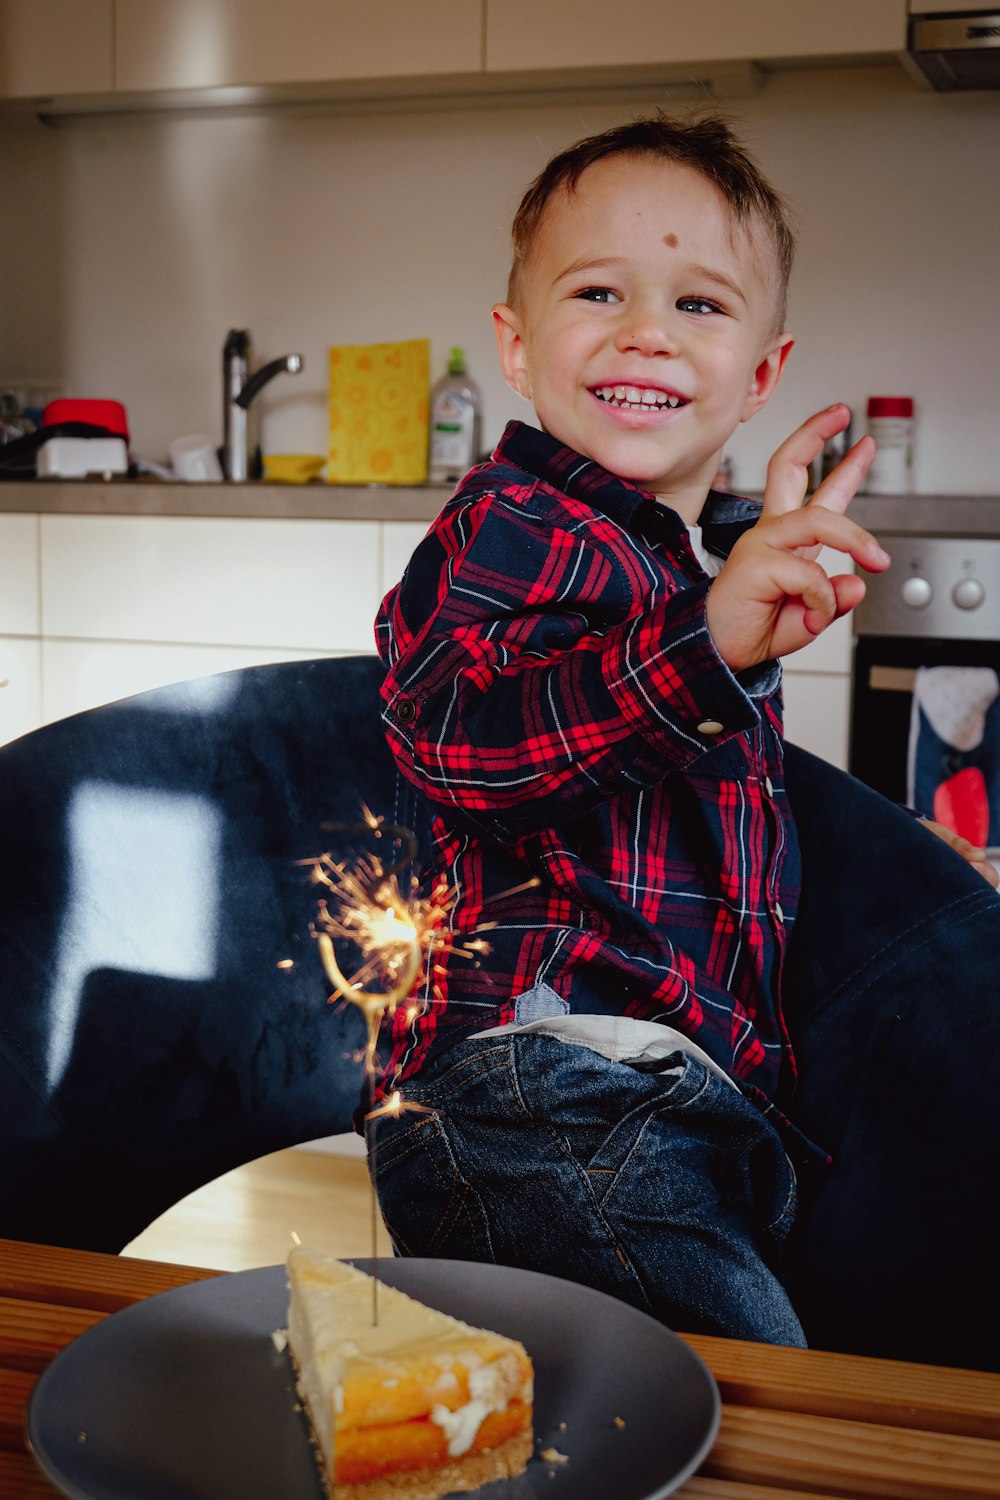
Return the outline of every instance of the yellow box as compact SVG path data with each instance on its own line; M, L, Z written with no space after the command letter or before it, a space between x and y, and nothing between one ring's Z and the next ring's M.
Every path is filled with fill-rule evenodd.
M420 339L396 343L338 346L330 347L329 438L327 481L335 483L364 483L413 484L425 482L428 474L429 340Z

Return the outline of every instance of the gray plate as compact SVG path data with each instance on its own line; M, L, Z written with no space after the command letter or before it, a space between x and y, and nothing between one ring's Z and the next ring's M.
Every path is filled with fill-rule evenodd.
M80 1500L322 1500L323 1494L304 1418L296 1409L289 1357L276 1349L270 1335L287 1321L287 1286L283 1266L214 1277L154 1296L108 1318L67 1346L40 1377L29 1404L28 1431L37 1462L62 1493ZM490 1500L657 1500L671 1493L699 1466L714 1440L720 1413L719 1393L708 1369L681 1339L648 1316L602 1293L533 1272L467 1262L389 1259L378 1262L381 1279L447 1313L522 1341L535 1363L535 1452L553 1446L570 1460L556 1467L535 1458L520 1478L484 1486L478 1493Z

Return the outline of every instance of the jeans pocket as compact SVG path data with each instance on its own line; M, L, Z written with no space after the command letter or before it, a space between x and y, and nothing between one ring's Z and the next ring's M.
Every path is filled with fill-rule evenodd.
M487 1218L476 1190L462 1175L449 1144L444 1124L439 1115L430 1113L411 1121L379 1122L369 1149L368 1163L383 1220L397 1253L406 1256L435 1256L455 1259L494 1260Z
M798 1186L795 1170L787 1155L782 1151L779 1161L777 1144L768 1143L773 1146L769 1154L771 1160L764 1174L765 1179L759 1192L758 1200L771 1210L763 1215L771 1221L758 1226L757 1232L764 1241L770 1244L774 1253L780 1252L794 1224L798 1208Z

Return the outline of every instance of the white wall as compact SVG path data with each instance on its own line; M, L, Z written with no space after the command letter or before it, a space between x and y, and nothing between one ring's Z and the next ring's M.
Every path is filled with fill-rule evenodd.
M496 374L489 308L505 288L508 220L521 191L554 149L669 98L621 103L340 115L313 112L102 120L46 128L33 121L0 124L0 186L5 208L0 246L0 381L59 375L72 395L114 397L127 402L136 454L156 458L183 431L221 436L221 347L229 326L250 326L259 360L296 349L306 356L305 374L278 380L261 399L264 447L270 451L325 451L326 349L332 343L428 336L437 374L452 343L464 344L486 395L485 436L494 439L509 416L528 414ZM793 204L802 235L789 321L799 341L780 395L731 446L739 485L759 487L769 451L808 412L841 398L861 409L868 394L914 394L918 403L918 488L924 492L999 493L1000 352L996 252L1000 237L1000 115L995 94L942 96L923 91L896 66L840 72L810 71L771 76L760 94L727 107L766 169Z

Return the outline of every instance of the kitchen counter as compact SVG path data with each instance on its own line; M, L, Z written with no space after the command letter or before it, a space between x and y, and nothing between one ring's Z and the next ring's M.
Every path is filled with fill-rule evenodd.
M74 480L44 479L0 482L0 513L206 517L427 522L435 517L450 494L451 487L430 484L414 486L247 483L173 483L156 480ZM972 537L1000 536L1000 495L967 496L947 495L857 496L849 515L878 535L905 534Z
M981 537L1000 537L1000 496L917 495L889 496L859 495L852 503L848 515L878 536L905 535L972 538Z
M151 479L90 480L34 479L0 482L0 513L59 514L115 516L198 517L296 520L333 520L407 522L428 522L434 518L452 491L448 486L329 485L325 483L283 484L266 482L174 483Z

